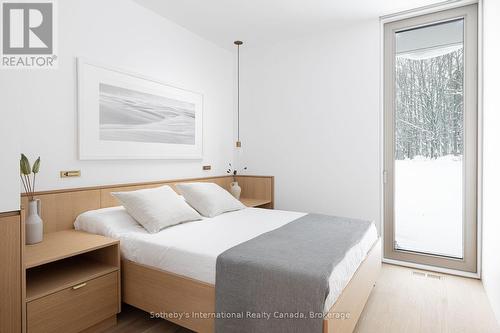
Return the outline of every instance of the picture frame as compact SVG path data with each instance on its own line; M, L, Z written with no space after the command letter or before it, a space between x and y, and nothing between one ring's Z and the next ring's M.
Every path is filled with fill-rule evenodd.
M125 159L201 159L203 154L203 94L176 87L148 77L94 63L82 58L77 58L78 89L78 154L80 160Z

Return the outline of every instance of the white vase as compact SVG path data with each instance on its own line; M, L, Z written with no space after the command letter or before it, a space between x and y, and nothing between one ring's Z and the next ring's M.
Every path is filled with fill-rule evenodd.
M28 213L25 222L25 228L26 234L25 236L26 240L26 244L30 245L31 244L35 244L41 242L43 238L43 222L40 217L41 209L41 203L39 199L29 201L28 206Z
M238 182L234 181L235 182L231 182L230 187L230 192L235 198L239 200L241 193L241 188L238 184Z

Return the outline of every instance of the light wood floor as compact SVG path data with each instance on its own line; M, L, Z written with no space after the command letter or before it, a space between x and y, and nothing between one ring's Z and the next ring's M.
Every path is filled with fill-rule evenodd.
M471 279L384 264L381 274L362 314L357 327L356 333L371 333L376 332L395 333L492 333L500 331L481 282L476 279Z
M473 279L462 278L443 274L428 272L396 266L384 264L381 275L360 318L356 332L361 333L488 333L500 332L480 281ZM128 306L124 306L118 320L118 325L105 332L107 333L190 333L191 331L160 319L149 319L149 314Z

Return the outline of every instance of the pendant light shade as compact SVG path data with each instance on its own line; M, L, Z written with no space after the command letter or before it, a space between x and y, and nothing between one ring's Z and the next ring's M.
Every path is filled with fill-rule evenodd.
M233 42L236 45L237 49L237 137L236 146L237 148L241 148L240 134L240 55L239 53L240 47L243 43L244 42L238 40Z

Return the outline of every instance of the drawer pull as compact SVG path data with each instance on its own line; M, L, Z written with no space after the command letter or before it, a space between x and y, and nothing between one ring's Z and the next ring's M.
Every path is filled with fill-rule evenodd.
M76 290L86 286L86 283L83 283L79 284L75 286L72 287L73 290Z

